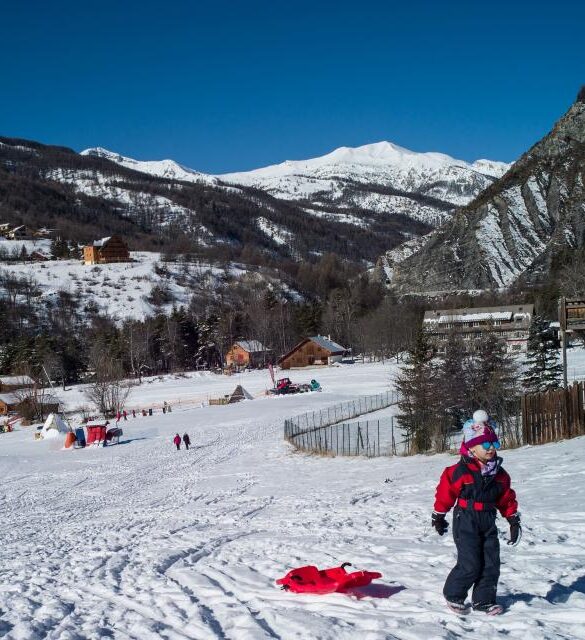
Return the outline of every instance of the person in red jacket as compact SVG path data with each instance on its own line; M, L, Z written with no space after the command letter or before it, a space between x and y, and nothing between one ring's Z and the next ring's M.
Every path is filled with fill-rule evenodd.
M483 409L473 413L473 419L466 422L463 429L464 438L460 451L462 455L459 462L445 469L437 487L432 524L441 537L449 529L445 515L454 507L453 522L453 534L457 550L457 563L448 576L443 590L448 606L456 612L465 612L468 607L465 602L468 592L472 588L472 608L492 615L500 614L503 609L495 602L500 569L500 561L498 532L496 524L496 510L509 521L510 527L510 539L508 543L515 546L522 536L515 491L511 487L510 475L502 468L502 458L497 455L500 444L494 428L495 424Z
M180 451L181 440L181 436L177 433L173 439L173 441L178 451L179 449Z

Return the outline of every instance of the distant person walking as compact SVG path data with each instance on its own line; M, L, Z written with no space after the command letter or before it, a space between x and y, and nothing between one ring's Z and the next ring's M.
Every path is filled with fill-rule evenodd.
M123 415L124 421L127 421L127 415L128 415L126 410L123 410Z
M136 418L136 412L133 408L132 413L133 418Z
M151 416L153 415L153 410L154 409L150 408L148 410L148 415Z
M186 433L184 433L183 437L183 441L187 450L189 450L190 443L191 443L189 435Z
M173 441L176 446L177 450L180 450L181 440L181 436L177 433L174 438Z

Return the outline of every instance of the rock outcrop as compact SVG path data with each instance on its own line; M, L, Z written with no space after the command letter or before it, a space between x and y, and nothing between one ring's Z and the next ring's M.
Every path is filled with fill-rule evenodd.
M509 286L521 276L532 281L545 278L549 272L552 260L563 249L581 247L585 242L585 101L578 99L547 135L526 153L500 178L467 205L458 209L452 219L427 236L427 240L410 252L390 251L382 260L395 288L401 291L418 292L445 291Z

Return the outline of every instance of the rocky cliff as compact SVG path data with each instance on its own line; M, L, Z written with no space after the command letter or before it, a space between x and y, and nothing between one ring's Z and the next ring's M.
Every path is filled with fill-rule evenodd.
M585 161L585 100L582 90L577 100L549 133L526 153L501 177L467 205L458 209L452 219L428 236L426 241L408 250L388 252L382 261L394 287L401 291L422 292L509 286L521 276L533 281L545 278L556 255L563 249L581 247L585 241L585 197L584 193Z

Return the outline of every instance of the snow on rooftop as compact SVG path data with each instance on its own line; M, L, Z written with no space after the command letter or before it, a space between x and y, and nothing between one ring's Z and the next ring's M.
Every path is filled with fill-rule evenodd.
M109 237L105 237L97 241L94 241L93 244L94 247L103 247L111 238L111 236L107 236Z
M250 341L243 340L239 340L236 344L249 353L255 353L262 352L266 350L265 346L260 342L256 340L248 340Z
M441 315L435 318L430 317L423 320L426 322L450 323L459 322L484 322L494 320L511 320L513 315L512 312L495 312L487 313L454 314L450 315L450 314Z
M335 342L328 337L318 335L310 338L311 342L312 341L321 347L333 353L346 351L346 348Z

